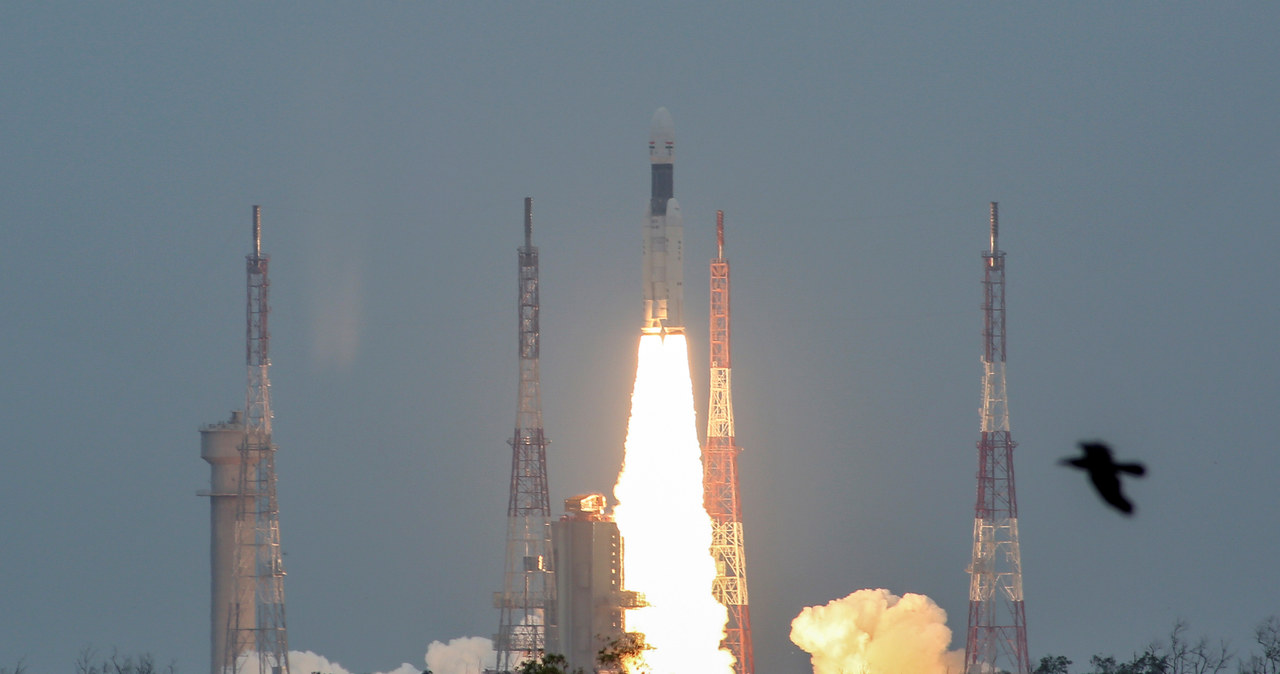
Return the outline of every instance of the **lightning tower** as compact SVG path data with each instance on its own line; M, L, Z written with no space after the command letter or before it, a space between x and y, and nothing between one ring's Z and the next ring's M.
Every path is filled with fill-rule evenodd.
M237 589L227 614L224 666L227 672L235 674L245 670L248 657L256 656L258 674L288 674L288 653L284 596L284 580L276 487L275 458L276 446L272 443L269 369L268 290L268 256L261 254L260 206L253 207L253 251L247 257L247 307L246 358L248 377L243 423L235 530L235 564ZM252 600L252 610L241 604Z
M514 434L511 440L512 458L503 592L495 593L495 607L501 611L499 630L495 637L498 672L512 672L524 661L540 656L556 626L552 600L555 596L555 578L552 563L550 532L551 515L546 464L546 440L542 424L539 377L539 312L538 249L532 245L532 198L525 198L524 245L518 250L519 322L519 378L518 409Z
M716 227L718 255L710 264L710 396L706 445L703 453L704 505L713 522L711 552L716 564L717 574L713 582L713 594L728 610L729 618L723 647L731 652L736 659L735 674L753 674L753 659L742 523L738 490L737 462L740 449L735 445L731 384L730 307L730 284L729 261L724 256L724 211L717 211Z
M984 265L984 351L982 359L984 369L980 440L978 444L978 469L972 559L970 569L970 601L965 658L965 674L987 674L1004 670L1012 674L1030 674L1023 597L1013 459L1015 444L1011 439L1007 402L1005 368L1005 253L998 248L998 204L990 203L990 250L982 253Z

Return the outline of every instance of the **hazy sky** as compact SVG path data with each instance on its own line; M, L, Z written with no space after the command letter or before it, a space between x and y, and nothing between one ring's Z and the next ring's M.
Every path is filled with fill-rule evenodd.
M705 425L707 260L714 254L714 209L725 209L733 270L734 392L757 670L807 672L807 657L786 638L799 610L867 587L928 594L944 608L963 648L978 436L981 275L989 201L999 201L1008 269L1008 364L1030 653L1130 655L1179 619L1246 652L1254 624L1280 610L1280 464L1277 254L1280 250L1280 7L1274 3L333 3L8 3L0 4L0 309L5 317L0 347L0 668L25 657L32 672L68 671L81 645L151 652L193 674L208 669L208 487L197 428L244 404L244 268L252 204L261 204L272 278L272 376L290 644L367 672L420 661L429 641L497 631L511 432L516 410L516 261L524 196L533 196L542 275L543 392L553 504L584 490L611 491L621 457L640 316L640 228L649 189L647 142L652 111L668 106L677 132L676 194L685 213L687 304L700 418ZM1149 465L1149 476L1129 489L1139 513L1126 520L1100 504L1081 475L1055 464L1092 436Z

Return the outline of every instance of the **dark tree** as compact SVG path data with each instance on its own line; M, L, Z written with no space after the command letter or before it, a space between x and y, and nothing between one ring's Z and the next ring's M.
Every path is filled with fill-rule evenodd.
M1159 643L1152 644L1148 649L1147 653L1159 658L1165 663L1166 667L1157 671L1161 674L1219 674L1225 671L1234 657L1224 640L1212 645L1207 637L1202 637L1194 643L1187 640L1185 633L1188 628L1188 623L1181 619L1176 622L1170 634L1167 650Z
M1108 656L1104 657L1099 655L1095 655L1090 658L1090 664L1092 669L1090 674L1119 674L1119 666L1114 657Z
M1224 641L1213 644L1204 636L1193 643L1186 638L1188 622L1178 619L1170 633L1168 644L1158 641L1154 642L1128 662L1117 662L1114 657L1097 655L1091 658L1092 674L1223 674L1234 658Z
M1131 661L1120 666L1119 674L1168 674L1172 671L1169 667L1167 657L1148 650Z
M1069 667L1073 662L1064 656L1057 656L1049 655L1041 658L1038 666L1033 670L1032 674L1069 674Z
M580 668L569 673L566 656L554 653L546 653L539 657L523 662L516 670L516 674L584 674Z
M644 660L644 652L651 648L641 633L626 633L622 637L612 640L597 653L597 662L601 671L631 671L642 672L648 669L647 664Z
M104 657L99 661L95 650L89 646L85 646L81 651L75 662L75 674L177 674L176 664L172 662L163 667L157 666L154 657L149 653L143 653L136 656L120 655L118 651L113 650L110 656Z
M1246 661L1241 662L1240 674L1280 674L1280 617L1274 615L1261 622L1255 631L1256 642L1261 648L1262 653L1253 655Z

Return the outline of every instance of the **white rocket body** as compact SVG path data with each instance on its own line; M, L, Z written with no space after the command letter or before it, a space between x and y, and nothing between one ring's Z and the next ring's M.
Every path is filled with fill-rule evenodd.
M673 177L675 137L671 116L665 108L658 108L653 117L650 141L650 152L652 183L650 200L644 229L643 248L644 323L642 330L647 333L683 332L683 224L679 205L673 195Z

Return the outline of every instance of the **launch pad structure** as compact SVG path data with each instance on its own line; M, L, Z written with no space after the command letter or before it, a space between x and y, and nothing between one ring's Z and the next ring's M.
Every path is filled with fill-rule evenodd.
M592 671L601 638L626 637L625 611L646 605L643 595L623 589L622 540L600 494L585 494L566 500L566 517L552 523L540 393L539 250L532 243L532 198L524 199L524 244L518 248L518 398L512 448L503 585L492 597L501 617L494 641L497 674L512 674L525 662L561 651L573 666ZM253 249L246 257L246 404L226 421L201 427L201 457L211 465L211 519L211 674L289 674L282 554L269 381L269 257L261 252L261 209L254 205L252 225ZM964 674L1031 674L1027 645L1013 460L1006 385L1005 253L998 246L998 203L990 202L990 249L983 252L983 387L966 640ZM717 256L710 264L710 376L706 442L702 452L703 505L712 523L711 555L716 571L710 592L729 614L721 647L735 657L734 674L755 674L746 565L732 394L730 275L725 251L724 212L716 211ZM683 333L683 221L674 192L674 132L669 113L663 107L655 113L650 137L651 191L643 238L644 335Z
M598 656L603 650L638 637L625 631L625 611L644 606L644 597L635 592L625 590L622 562L623 544L617 525L606 511L606 497L598 492L575 496L564 500L565 515L550 524L556 568L563 570L556 587L556 613L558 623L554 638L549 638L547 652L562 654L566 659L566 671L580 670L586 672L620 671L615 663L601 663Z
M1005 370L1005 253L998 248L998 203L990 202L990 249L982 254L984 268L983 397L978 455L978 476L970 576L969 611L965 657L965 674L981 674L1002 670L1012 674L1030 674L1023 595L1013 457L1014 444L1010 432Z
M716 574L712 588L713 596L729 610L723 646L735 656L734 674L754 674L752 638L749 613L744 540L738 484L738 457L741 451L735 441L731 383L730 275L728 259L724 255L724 212L716 211L717 255L710 265L710 395L706 444L703 453L704 504L713 526L711 552L716 564Z
M246 355L247 375L246 400L243 412L233 412L230 421L202 427L202 457L211 464L211 490L200 493L211 497L211 674L237 674L245 670L249 657L256 657L258 674L288 674L288 651L284 596L284 575L276 487L275 446L272 441L269 369L269 257L261 252L261 207L254 205L252 223L253 251L247 256Z
M532 197L524 200L524 244L518 251L518 292L519 378L517 414L513 437L510 441L512 456L503 591L494 594L494 606L500 610L500 625L494 639L498 672L512 672L525 661L540 657L555 636L556 624L554 609L555 573L550 536L551 511L549 501L546 454L547 441L542 424L539 370L540 335L539 318L540 305L538 249L532 245Z

